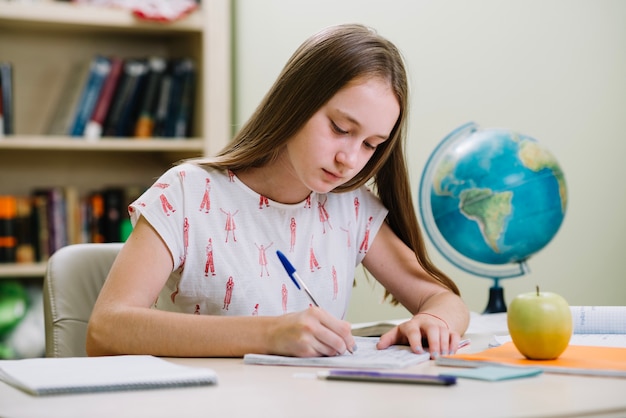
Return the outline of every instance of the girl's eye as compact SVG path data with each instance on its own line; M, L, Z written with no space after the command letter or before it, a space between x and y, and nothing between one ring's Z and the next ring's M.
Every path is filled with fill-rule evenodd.
M378 147L367 142L364 142L363 145L369 150L376 150L377 148Z
M344 135L348 134L349 132L342 129L333 121L331 121L332 130L339 134Z

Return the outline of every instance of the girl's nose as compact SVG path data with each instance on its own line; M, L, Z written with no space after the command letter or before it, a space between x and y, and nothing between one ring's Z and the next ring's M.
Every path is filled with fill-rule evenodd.
M346 141L342 147L338 151L336 155L336 161L346 167L351 169L355 168L357 162L358 156L358 144L355 143L358 141Z

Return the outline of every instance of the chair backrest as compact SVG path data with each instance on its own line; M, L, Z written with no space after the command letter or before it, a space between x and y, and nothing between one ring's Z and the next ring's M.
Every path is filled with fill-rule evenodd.
M86 335L87 325L95 302L112 264L123 244L119 243L107 243L97 244L77 244L64 247L55 252L48 261L43 289L46 350L46 357L86 357Z

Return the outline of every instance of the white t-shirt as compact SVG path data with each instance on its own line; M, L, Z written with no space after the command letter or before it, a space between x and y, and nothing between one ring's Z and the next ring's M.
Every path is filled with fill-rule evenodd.
M276 254L279 249L291 262L321 307L340 319L345 316L351 293L355 268L362 260L387 213L380 200L365 187L347 193L310 194L305 201L295 204L284 204L272 201L250 189L232 173L189 163L185 163L168 170L140 197L129 206L133 226L141 215L149 222L165 242L174 260L174 269L155 304L158 309L181 312L216 315L277 315L306 309L311 303L304 291L299 291L286 272ZM151 260L137 260L147 263Z

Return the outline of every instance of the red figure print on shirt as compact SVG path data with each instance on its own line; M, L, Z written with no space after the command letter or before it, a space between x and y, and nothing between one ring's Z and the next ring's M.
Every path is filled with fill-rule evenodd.
M310 250L309 252L310 254L309 258L310 270L312 273L316 269L321 269L321 268L316 258L313 247L313 235L311 238Z
M231 275L229 277L226 284L226 290L224 300L224 304L223 308L224 310L228 310L232 299L232 294L234 286L234 281Z
M205 182L205 188L201 204L199 210L199 211L203 211L203 209L205 213L209 213L211 204L210 201L210 192L211 188L210 183L210 179L206 177Z
M323 202L319 201L318 202L319 219L322 224L324 235L326 232L326 223L328 223L328 228L332 229L329 218L329 215L325 207L326 202L327 200L327 199L326 195Z
M184 269L184 265L186 261L188 249L189 241L189 222L187 217L184 218L183 227L183 242L184 246L183 251L183 255L181 259L180 260L180 265L179 269L182 271Z
M370 228L373 217L370 216L367 223L364 237L359 248L359 252L361 253L363 252L367 252L369 247L369 240Z
M229 179L230 182L234 182L234 177L235 175L233 171L229 169L230 170L227 170L228 175Z
M266 250L272 246L273 242L268 245L269 246L260 245L260 246L255 243L255 245L259 251L259 256L258 260L260 267L261 271L260 273L260 277L263 277L264 272L266 273L269 278L270 275L267 266L268 262L267 261Z
M158 197L160 198L162 208L164 213L168 216L172 213L176 211L173 207L169 202L167 198L164 194L162 194Z
M153 186L155 188L165 189L169 187L169 184L167 183L156 182L158 183L154 183Z
M304 208L311 208L311 194L309 194L306 198L304 202Z
M254 308L252 314L252 316L258 316L259 312L259 304L257 303Z
M266 196L260 195L259 196L259 209L263 209L263 207L269 207L269 200Z
M215 267L213 255L213 248L212 239L210 238L209 237L207 245L205 249L206 253L205 273L205 277L208 277L209 271L213 277L216 275L215 271Z
M179 175L180 177L182 182L186 181L185 180L186 175L186 171L185 170L181 170L179 171Z
M184 218L183 229L184 251L186 255L188 249L189 243L189 221L187 217Z
M282 297L282 303L283 313L287 313L288 292L286 285L283 282L281 289Z
M360 198L356 197L354 199L355 218L357 220L358 220L359 210L360 204L359 199Z
M290 252L293 252L295 248L296 238L296 222L294 217L292 217L290 221Z
M231 232L232 232L233 237L233 241L236 242L237 241L235 233L236 226L235 222L234 217L238 212L238 210L233 213L229 211L226 211L220 208L220 211L226 215L225 229L226 233L226 238L225 242L228 242L228 239Z
M346 233L347 243L347 248L350 248L351 246L350 226L350 224L352 222L348 222L348 226L347 228L341 227L339 228Z
M337 273L335 267L336 266L332 266L332 272L333 292L333 300L335 300L337 299L338 291L338 284Z

